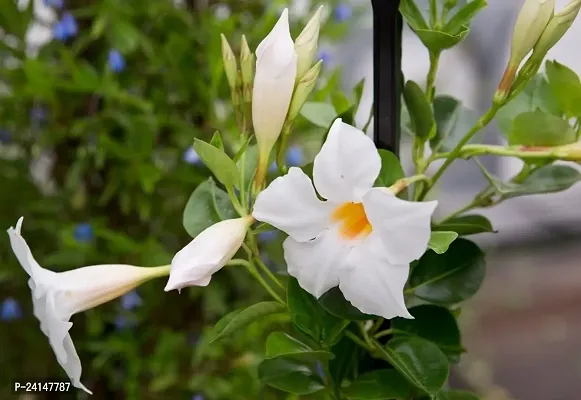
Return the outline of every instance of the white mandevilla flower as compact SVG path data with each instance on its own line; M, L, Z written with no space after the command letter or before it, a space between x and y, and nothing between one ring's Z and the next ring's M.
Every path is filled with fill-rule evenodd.
M58 273L42 268L34 258L30 249L21 233L23 218L19 218L15 228L11 227L8 230L12 249L22 267L30 277L28 283L32 291L33 307L34 314L40 322L42 332L47 336L59 363L66 372L74 386L92 394L80 381L82 369L80 360L68 331L74 325L69 321L71 316L109 301L130 291L142 283L156 277L167 275L169 268L165 267L145 268L128 265L94 265Z
M410 202L399 199L388 188L373 188L381 168L381 160L372 140L362 132L338 119L332 125L326 141L314 161L313 178L316 191L327 201L322 201L318 198L311 181L301 169L292 167L287 175L275 179L256 199L253 215L257 220L269 223L289 235L283 245L288 271L306 291L318 298L330 289L338 285L347 300L364 313L390 318L398 316L412 318L405 306L403 288L408 278L410 262L421 257L426 250L431 233L430 220L438 202Z
M232 258L242 245L247 231L254 219L250 216L222 221L207 228L176 254L172 260L170 274L165 291L177 289L179 290L187 286L207 286L210 282L212 275L219 270Z
M275 26L259 45L256 50L256 66L253 90L252 107L252 114L253 124L262 162L262 168L267 167L268 157L281 132L288 110L291 101L297 73L297 62L298 58L290 32L288 14L289 10L285 9Z

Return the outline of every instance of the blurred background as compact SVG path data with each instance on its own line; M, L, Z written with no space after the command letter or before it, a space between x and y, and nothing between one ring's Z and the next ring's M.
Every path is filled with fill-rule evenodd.
M171 0L0 0L0 226L7 228L24 215L23 233L40 264L56 271L112 261L142 265L166 265L176 251L190 240L182 225L182 211L193 189L209 175L191 147L193 137L208 138L219 129L231 149L236 147L235 126L228 102L229 96L221 65L219 33L225 33L236 52L244 32L252 49L256 47L286 5L290 6L293 35L297 35L317 4L328 3L318 56L326 62L320 86L313 97L321 102L340 89L349 92L363 78L367 79L357 124L364 126L372 103L372 24L370 0L355 1ZM576 400L581 376L581 250L577 244L581 235L580 186L562 193L513 199L484 212L499 232L474 237L488 251L488 275L483 288L461 313L467 353L456 370L457 384L472 388L489 400ZM96 399L279 399L278 394L258 387L255 369L267 334L255 325L238 338L209 346L204 341L204 332L232 308L259 300L262 293L243 272L230 267L217 274L209 287L164 294L162 281L149 283L122 298L74 317L71 334L83 363L83 382L94 391ZM477 16L468 38L457 48L444 52L437 79L437 91L458 97L473 114L485 112L507 61L513 24L522 1L489 0L489 6ZM0 399L9 398L11 379L63 375L33 315L26 276L12 255L7 235L0 235ZM449 170L437 192L442 216L464 205L487 184L474 162L459 161ZM310 163L325 132L301 119L288 154L289 165ZM428 66L428 53L406 26L403 41L403 68L406 78L424 84ZM581 28L580 19L548 56L581 73L581 53L577 52ZM483 161L495 175L508 179L521 168L518 160L491 158ZM280 240L268 232L260 238L273 263L280 262ZM411 170L409 138L402 134L401 160ZM481 139L489 144L503 141L494 123ZM76 393L51 398L84 398ZM418 5L427 6L428 0L417 0ZM569 1L557 0L559 9Z

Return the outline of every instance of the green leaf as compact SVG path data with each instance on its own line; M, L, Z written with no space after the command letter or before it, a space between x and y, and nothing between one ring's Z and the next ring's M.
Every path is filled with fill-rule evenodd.
M344 297L339 288L336 287L331 289L322 296L318 300L322 307L331 314L343 319L353 321L358 321L369 320L377 317L362 313L347 300Z
M330 127L338 115L335 109L332 105L328 103L318 102L306 102L299 113L310 122L317 126L327 129Z
M413 30L422 29L429 29L428 25L423 16L421 12L416 5L414 0L402 0L400 4L399 9L406 21Z
M405 173L397 156L391 152L387 150L383 149L378 150L381 160L381 169L379 175L376 180L375 186L380 187L388 187L392 185L400 179L405 178Z
M324 385L319 377L313 374L310 368L298 362L284 358L265 359L258 367L258 373L260 381L277 389L286 392L302 395L311 394L324 389Z
M445 25L443 30L448 33L452 35L459 34L464 26L468 26L472 21L478 12L487 6L486 0L475 0L468 3L461 8Z
M213 135L211 140L210 143L210 144L223 152L224 152L224 146L223 141L219 132L220 131L216 131Z
M249 136L242 145L233 158L233 161L236 162L238 167L240 168L241 167L237 164L241 158L243 154L244 155L248 147L254 136Z
M568 122L556 116L538 110L531 112L526 112L519 115L514 119L508 137L509 145L538 146L557 146L569 144L576 142L577 138L575 130L570 126Z
M458 100L450 96L439 96L434 99L434 113L437 129L435 137L430 142L431 148L435 151L449 151L454 148L478 120L478 116L474 111L464 108Z
M566 113L568 117L581 117L581 82L577 74L567 67L555 61L546 61L546 72L551 89L554 96L561 109Z
M551 193L563 191L568 189L581 180L581 174L577 169L564 165L549 165L538 169L531 174L523 183L519 184L504 182L493 176L481 166L481 169L498 194L504 199L537 194Z
M412 272L408 291L413 291L417 297L423 300L437 304L454 304L471 297L479 290L485 275L485 267L484 254L480 248L472 242L465 239L457 239L450 246L446 253L439 255L432 251L428 251L422 257Z
M416 34L425 46L433 53L439 53L445 50L453 47L460 43L465 38L469 32L469 28L466 26L462 26L456 35L445 32L436 30L424 29L418 29L414 30Z
M409 397L413 389L406 379L399 373L392 369L387 370L378 370L359 376L353 383L343 390L344 395L350 400L375 400L398 399L405 399Z
M328 345L332 345L338 340L341 333L349 322L326 312L313 296L301 288L297 280L293 278L289 279L287 293L287 301L293 323L302 331L318 342Z
M408 81L405 85L403 96L410 116L411 122L412 130L419 139L426 140L430 139L435 135L436 129L433 111L431 106L424 92L416 82L412 81Z
M268 337L266 343L266 351L265 358L270 359L278 357L287 357L300 360L307 361L329 360L334 358L333 354L327 351L321 350L315 350L293 337L283 332L273 332Z
M480 399L476 394L465 391L455 390L449 391L441 391L436 395L435 400L478 400Z
M234 186L238 184L239 178L238 168L232 159L223 151L210 144L195 138L194 148L200 158L204 163L212 172L220 182L227 186Z
M243 309L237 310L228 314L219 321L208 335L209 344L211 343L235 333L239 333L241 329L260 319L270 315L284 313L286 310L285 306L277 302L262 302Z
M540 110L553 115L560 116L564 113L560 108L548 82L546 78L539 74L532 79L522 92L499 110L496 117L500 131L506 136L511 131L512 121L521 113Z
M188 201L184 210L183 219L183 225L190 236L194 238L205 229L212 225L225 219L229 219L236 216L236 212L233 208L227 194L216 186L212 178L210 178L197 186Z
M351 107L351 103L348 97L341 91L337 92L334 92L331 97L332 102L335 110L335 115L339 115L345 112Z
M438 254L442 254L446 252L452 242L458 238L458 233L451 231L432 231L428 245L429 248Z
M116 21L108 25L106 32L112 48L114 48L124 54L128 54L136 50L140 43L141 39L141 32L136 27L129 23L122 21Z
M415 337L401 337L392 339L388 343L384 348L379 342L376 342L376 346L383 355L397 371L401 373L409 382L429 394L433 396L440 390L448 378L449 370L449 366L447 358L436 345L428 341Z
M446 354L456 355L464 351L461 341L460 331L455 317L449 310L443 307L432 305L422 305L409 309L409 311L415 319L395 318L391 320L391 328L395 331L395 335L404 334L420 337L429 341L435 344Z
M243 180L247 189L249 189L252 184L252 181L255 175L258 164L258 147L255 145L251 145L246 148L244 155L244 164L242 164L242 155L239 151L240 157L237 163L237 167L242 170L243 174ZM238 189L241 183L241 182L237 185Z
M440 231L452 231L457 233L461 236L483 233L495 232L490 221L486 217L479 215L466 215L462 216L457 216L438 225L433 229Z

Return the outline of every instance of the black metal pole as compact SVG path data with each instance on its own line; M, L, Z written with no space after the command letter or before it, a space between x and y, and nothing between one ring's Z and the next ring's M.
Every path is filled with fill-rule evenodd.
M373 9L374 21L373 20L374 65L374 140L377 147L388 150L399 156L400 127L401 75L402 19L399 9L400 0L371 0Z

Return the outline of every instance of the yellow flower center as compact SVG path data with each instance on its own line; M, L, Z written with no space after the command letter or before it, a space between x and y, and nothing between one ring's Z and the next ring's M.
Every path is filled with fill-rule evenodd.
M342 236L347 239L354 239L362 237L367 237L372 231L372 227L368 220L362 203L358 203L346 202L336 208L332 215L332 220L339 224L339 231Z

